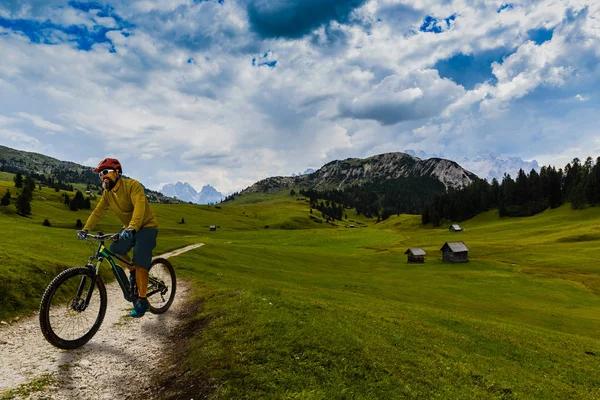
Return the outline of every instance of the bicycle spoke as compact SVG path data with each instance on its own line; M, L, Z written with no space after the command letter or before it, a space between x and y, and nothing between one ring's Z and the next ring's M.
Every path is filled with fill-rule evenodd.
M88 333L94 324L99 311L96 292L93 292L90 302L84 311L79 311L77 308L81 307L86 297L91 285L91 279L86 277L75 276L62 284L55 293L51 303L50 323L57 336L67 340L76 340ZM67 295L69 292L80 295L74 298Z
M164 312L169 308L174 296L176 287L175 276L171 265L166 260L158 259L152 263L149 273L148 297L151 306L150 311L154 313L160 313Z

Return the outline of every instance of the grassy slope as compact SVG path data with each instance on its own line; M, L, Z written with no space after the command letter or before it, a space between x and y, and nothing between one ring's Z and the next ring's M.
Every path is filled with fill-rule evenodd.
M498 220L492 211L462 224L466 231L459 233L419 226L419 216L397 216L367 229L351 229L316 223L308 219L307 204L283 193L256 203L250 199L216 207L184 205L154 206L161 224L158 252L201 241L207 246L175 258L179 275L196 282L196 296L205 299L198 316L205 328L193 338L185 364L194 376L205 376L215 395L222 398L441 398L600 398L597 367L600 354L600 288L594 255L600 235L600 209L592 208L576 212L564 207L531 218ZM0 254L0 313L4 316L36 307L42 289L57 271L69 265L83 264L90 249L74 239L74 229L42 228L41 222L48 217L55 227L73 225L76 218L84 220L88 212L70 212L45 188L33 204L34 217L28 220L0 208L0 230L4 232ZM442 264L439 249L448 240L464 240L471 250L469 264ZM422 247L429 253L425 265L408 265L403 254L407 247ZM119 227L113 216L100 228L109 232ZM12 183L0 181L0 194ZM207 232L212 223L222 227L216 232ZM186 224L176 224L184 216Z
M581 283L579 271L593 270L593 265L574 255L571 271L563 267L558 275L537 276L548 261L553 272L559 266L552 264L569 245L559 242L537 249L533 239L526 240L537 227L537 219L521 220L523 226L509 234L501 226L510 223L487 220L467 222L463 234L452 234L443 229L419 228L417 217L403 216L377 225L377 229L345 229L265 232L259 235L240 232L213 242L200 253L182 255L178 261L185 274L205 284L202 295L208 298L201 316L207 319L208 329L196 338L189 363L199 374L208 368L221 397L356 398L418 397L423 398L523 397L548 398L595 398L600 395L597 368L598 358L585 352L600 354L600 300L595 290ZM461 238L472 248L470 264L442 264L438 250L444 242ZM430 253L425 265L407 265L403 253L410 246L422 246ZM565 208L540 215L546 224L561 224L565 215L586 218ZM598 210L583 211L598 222ZM500 248L501 259L493 259ZM577 230L575 221L569 233ZM588 218L586 227L595 223Z

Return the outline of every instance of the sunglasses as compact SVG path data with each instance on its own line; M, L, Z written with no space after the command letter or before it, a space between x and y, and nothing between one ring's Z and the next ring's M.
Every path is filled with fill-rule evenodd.
M100 171L98 174L101 179L104 176L108 175L109 173L115 171L112 169L107 169Z

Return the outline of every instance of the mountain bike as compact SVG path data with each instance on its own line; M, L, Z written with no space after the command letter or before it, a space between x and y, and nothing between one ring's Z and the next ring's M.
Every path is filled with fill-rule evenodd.
M100 267L104 259L108 261L126 301L133 302L137 299L137 289L135 283L131 285L123 267L116 263L115 259L124 264L134 266L104 245L105 240L119 241L119 234L104 234L100 231L97 235L87 234L86 240L96 239L99 243L94 255L90 256L86 265L67 269L55 277L46 289L41 300L39 317L41 329L44 336L52 345L62 349L73 349L83 346L96 334L104 319L107 306L107 293L105 285L99 274ZM164 313L172 304L176 291L176 277L173 267L166 259L157 258L152 261L149 271L149 281L147 297L150 303L149 312L156 314Z

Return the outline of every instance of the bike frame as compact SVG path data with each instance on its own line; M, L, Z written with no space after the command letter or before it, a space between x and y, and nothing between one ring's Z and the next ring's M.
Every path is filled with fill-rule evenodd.
M118 240L118 234L114 234L106 235L99 231L97 235L87 235L100 242L95 254L89 257L87 267L91 269L92 273L92 282L87 294L84 304L73 305L73 307L83 310L87 307L91 298L93 290L96 284L97 276L99 272L100 266L105 259L109 262L112 271L123 293L125 300L131 302L135 301L137 297L136 293L132 292L126 275L123 267L117 264L114 260L115 258L121 262L129 266L135 266L132 262L127 261L104 245L105 239ZM152 276L149 276L149 283L155 284L155 289L148 292L147 298L157 293L165 294L165 287L164 283ZM80 298L85 284L85 278L83 278L77 293L77 298ZM96 266L91 262L97 259Z
M114 239L117 235L103 235L100 231L97 236L88 235L100 241L95 254L89 257L87 267L90 267L93 273L92 283L88 294L86 298L86 305L89 301L102 263L105 259L111 264L111 269L123 293L126 301L134 301L135 294L131 292L128 282L128 279L124 272L124 268L117 264L114 260L115 258L121 262L129 266L134 266L134 264L125 260L119 255L107 248L104 243L106 239ZM78 291L78 295L80 297L84 282L82 281L80 289ZM95 260L97 260L96 265L91 264Z

